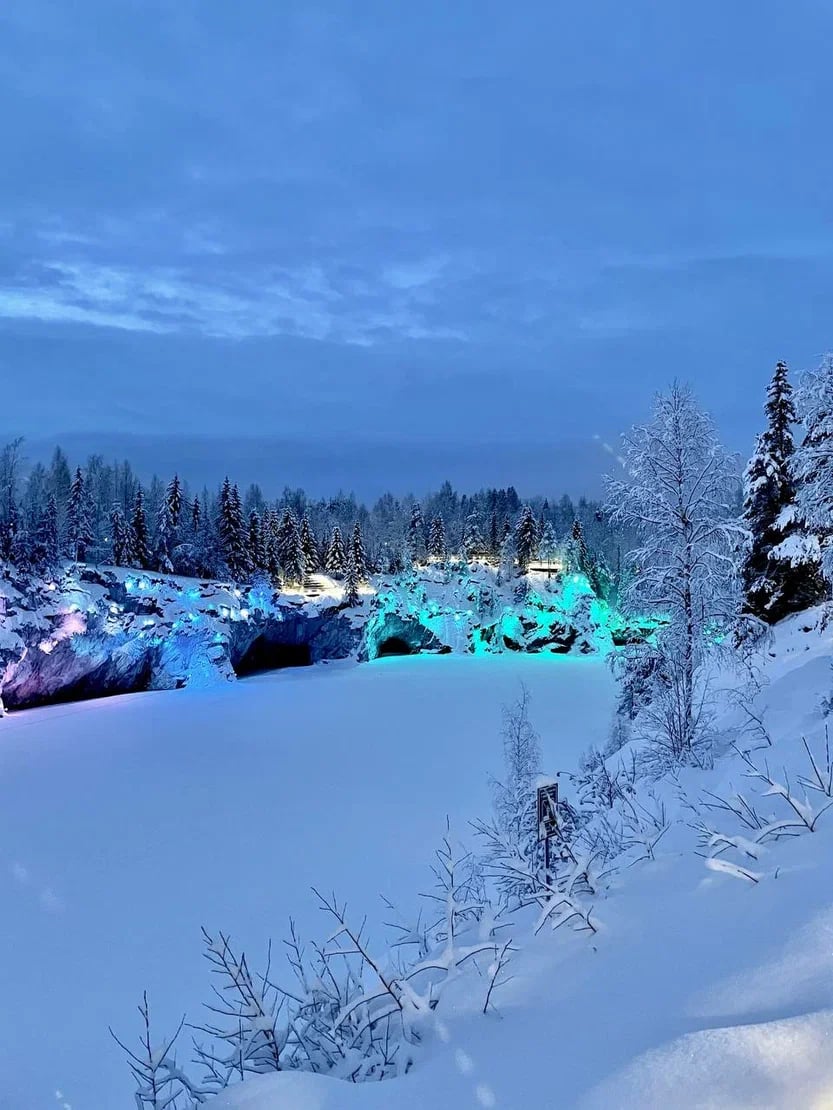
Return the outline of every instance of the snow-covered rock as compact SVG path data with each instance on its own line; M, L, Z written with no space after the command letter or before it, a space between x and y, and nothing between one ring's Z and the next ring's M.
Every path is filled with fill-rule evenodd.
M498 571L487 565L436 564L396 578L380 578L363 591L360 606L344 609L340 584L318 576L306 592L276 594L265 584L242 588L228 584L118 568L87 568L70 565L52 579L0 578L0 593L5 599L5 613L0 612L0 693L8 709L135 691L211 684L260 670L352 657L367 660L382 655L424 652L489 654L498 652L601 653L648 630L626 626L606 602L596 598L584 576L549 579L543 574L503 582Z

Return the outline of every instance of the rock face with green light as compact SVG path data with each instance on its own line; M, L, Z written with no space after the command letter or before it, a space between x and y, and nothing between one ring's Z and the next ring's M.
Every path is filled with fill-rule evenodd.
M505 580L492 566L436 563L406 575L376 580L376 593L365 595L357 607L343 607L337 586L320 594L273 594L271 590L123 570L68 567L52 581L0 579L7 610L0 627L0 691L8 709L141 690L207 685L260 671L344 658L371 660L384 656L450 652L483 655L506 652L604 654L625 643L647 638L655 624L629 625L604 601L595 596L585 576L548 579L541 574Z
M544 573L505 581L494 568L480 564L435 564L406 575L380 581L363 634L359 658L372 659L388 655L421 652L447 652L489 654L510 651L554 654L605 654L618 645L645 638L646 629L627 624L605 601L596 597L585 575L577 575L548 579Z

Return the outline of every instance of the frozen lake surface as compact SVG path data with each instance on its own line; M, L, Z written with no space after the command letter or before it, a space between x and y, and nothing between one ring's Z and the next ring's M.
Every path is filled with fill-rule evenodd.
M336 893L372 921L383 919L380 892L410 908L430 885L428 866L448 815L463 837L470 818L489 813L488 774L499 773L501 708L525 683L531 694L531 719L541 734L547 770L571 769L587 746L605 742L615 693L608 669L600 658L508 656L478 658L422 656L282 671L207 691L143 694L19 713L0 722L0 879L3 943L0 952L0 1110L118 1110L131 1104L130 1077L106 1026L131 1039L137 1030L135 1006L146 987L160 1032L176 1026L184 1010L197 1021L209 978L200 953L200 925L228 930L259 965L268 937L281 941L291 914L308 937L329 931L309 889L313 883Z

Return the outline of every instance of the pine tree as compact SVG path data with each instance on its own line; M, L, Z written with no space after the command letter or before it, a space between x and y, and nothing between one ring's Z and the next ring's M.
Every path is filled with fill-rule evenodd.
M230 575L234 581L244 580L249 568L249 563L246 547L247 537L238 486L231 484L227 476L221 488L219 506L218 532L222 557Z
M428 555L436 559L441 560L445 559L446 553L445 528L443 518L439 515L435 515L432 520L430 526L428 540Z
M172 536L172 542L175 542L175 534L179 527L180 523L183 505L183 493L181 484L178 475L175 474L167 488L165 497Z
M741 572L745 599L744 608L769 624L819 601L824 595L824 585L814 544L804 530L796 509L796 490L793 475L794 446L792 428L797 419L786 364L778 362L768 389L766 406L767 428L758 438L755 451L744 472L744 519L750 537Z
M500 537L497 514L493 511L490 516L489 533L488 543L490 555L495 558L499 555L500 547Z
M582 573L587 574L590 563L590 558L584 534L583 528L579 519L574 519L571 531L571 544L572 558L575 569Z
M303 583L305 575L305 562L300 530L295 513L290 509L286 509L282 518L278 535L278 552L284 579L288 582L298 585Z
M142 569L148 569L150 564L149 539L144 504L144 495L142 489L138 487L135 496L130 528L129 547L136 565Z
M170 513L170 508L167 498L163 498L159 506L157 517L155 548L155 568L164 573L172 573L173 567L170 555L171 539L173 532L173 526Z
M528 504L523 507L515 529L515 547L519 567L522 573L526 572L537 548L538 540L538 531L535 516L530 506Z
M368 562L360 523L356 521L353 531L350 550L352 554L354 563L355 573L359 581L363 581L367 578L368 572Z
M484 542L480 528L478 516L477 512L471 512L467 515L463 536L463 548L466 559L470 561L477 556L483 553L484 547Z
M558 543L555 531L553 526L549 520L545 520L541 531L539 545L539 550L541 557L547 560L554 560L558 552Z
M793 563L813 563L820 561L822 571L828 584L833 583L833 355L826 355L818 369L803 378L797 399L798 415L805 429L805 436L794 458L794 477L796 485L797 519L806 526L809 534L782 546L778 553L790 558ZM781 516L787 517L788 509Z
M347 555L345 572L343 602L345 606L352 607L358 605L360 601L359 586L359 576L354 549L354 545L351 545Z
M344 575L346 567L346 556L341 531L338 525L334 525L327 554L325 568L328 574L335 578L340 578Z
M66 533L67 555L75 562L85 562L87 549L94 539L89 517L89 508L83 473L78 466L71 485L67 502L66 525Z
M37 566L46 568L55 566L60 558L59 521L57 500L53 492L48 498L47 503L40 515L35 529L33 559Z
M279 589L282 583L281 571L279 535L280 531L280 523L276 510L270 508L267 512L264 522L264 542L267 572L274 588Z
M252 509L249 515L248 538L248 552L250 565L255 572L268 570L268 563L264 533L260 516L256 510Z
M308 517L305 513L302 519L300 533L305 565L305 571L307 575L315 574L320 568L320 560L317 542L311 527Z
M121 566L130 565L131 557L129 535L129 530L126 523L121 505L115 501L110 514L110 540L112 552L112 561L114 566Z
M201 533L202 517L202 512L199 497L195 496L191 505L190 520L192 542L196 543L199 538Z
M419 503L414 503L407 528L406 543L408 552L413 563L418 563L424 560L426 550L424 517Z

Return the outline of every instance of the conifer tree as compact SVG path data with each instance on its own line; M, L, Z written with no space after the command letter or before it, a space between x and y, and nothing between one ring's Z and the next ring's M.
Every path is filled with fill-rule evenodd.
M354 549L354 545L351 544L347 555L345 571L343 601L346 606L351 607L358 605L360 601L359 586L359 576Z
M320 558L316 539L313 532L307 515L304 514L301 524L301 542L305 565L305 571L307 575L316 573L320 568Z
M305 563L300 531L296 517L292 509L286 509L282 518L278 535L278 550L281 569L285 580L297 585L302 585L305 575Z
M359 581L363 581L367 578L368 570L368 562L360 523L356 521L353 531L350 551L353 557L355 573Z
M833 583L833 355L827 355L817 369L803 378L797 399L798 415L805 429L804 439L795 454L793 472L796 485L797 518L806 526L807 534L780 545L778 552L796 565L820 563L822 572L828 584ZM782 520L788 516L790 510L784 510Z
M558 542L554 528L550 521L545 520L541 531L539 546L539 550L542 558L549 560L553 560L558 552Z
M470 512L466 519L463 537L463 548L465 557L470 561L477 555L482 554L484 547L484 541L480 529L478 514L475 512Z
M179 528L183 505L183 492L179 477L175 474L168 486L166 491L165 500L167 504L169 522L173 534Z
M441 560L445 558L446 552L445 530L442 516L437 515L432 518L430 526L428 540L428 556Z
M489 537L489 548L490 554L494 557L498 557L500 553L501 540L501 536L498 523L497 513L493 511L490 518Z
M531 508L528 504L523 507L515 528L515 547L519 568L525 574L537 548L538 538L537 522Z
M268 509L264 521L264 543L267 573L274 587L278 590L282 584L281 573L281 565L279 551L280 547L279 540L280 523L276 510Z
M191 505L190 517L191 537L193 542L197 541L201 533L202 517L202 512L199 497L195 496Z
M574 519L571 531L571 541L570 545L575 569L582 573L587 574L590 563L590 558L584 534L583 528L579 519Z
M115 501L110 514L110 540L112 552L112 561L115 566L124 566L130 564L130 554L129 533L121 505Z
M170 555L171 540L173 529L168 499L164 497L158 507L155 546L155 565L158 570L164 573L172 573L173 567Z
M418 563L424 560L426 550L425 531L425 522L420 504L416 501L412 508L407 530L406 542L408 551L412 562Z
M59 522L57 500L53 492L48 497L46 505L40 514L36 527L34 539L34 561L38 567L50 567L55 566L60 556Z
M248 535L248 549L249 561L253 571L268 571L268 564L264 532L260 516L256 510L252 509L249 516Z
M73 478L68 497L66 519L66 534L67 554L74 562L85 562L87 549L94 539L89 517L89 508L83 473L79 466Z
M246 547L247 538L238 486L230 484L227 476L221 488L219 503L218 533L222 557L233 580L240 581L245 577L249 568L249 563Z
M793 470L795 448L791 429L797 419L786 363L778 362L768 388L765 409L768 425L758 438L755 451L744 472L744 522L749 532L749 540L741 572L745 600L744 608L769 624L819 601L825 594L815 543L806 534L796 508L796 492Z
M344 575L346 567L346 555L340 527L336 524L333 529L327 555L325 567L328 574L336 578L340 578Z
M148 569L150 564L149 539L144 504L144 495L142 489L138 488L135 495L130 527L129 547L136 565L142 569Z

